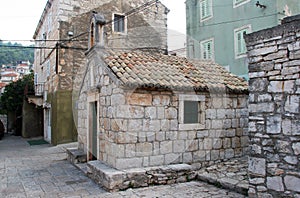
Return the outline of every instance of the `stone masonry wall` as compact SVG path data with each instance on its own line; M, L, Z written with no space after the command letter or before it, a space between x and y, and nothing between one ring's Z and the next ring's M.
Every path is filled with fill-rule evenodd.
M299 15L295 18L289 18L284 21L282 25L247 35L246 40L248 50L249 64L249 88L250 92L249 97L249 135L250 139L249 178L250 184L249 197L300 197L300 105L300 78L300 26Z

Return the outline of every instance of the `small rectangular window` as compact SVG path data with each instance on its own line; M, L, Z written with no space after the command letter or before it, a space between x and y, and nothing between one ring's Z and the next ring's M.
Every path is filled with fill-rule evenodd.
M118 32L125 33L125 16L123 15L114 14L114 19L113 21L114 25L113 23L114 28L114 32Z
M200 0L200 17L201 21L204 20L208 19L208 18L212 17L212 0Z
M249 26L245 26L241 28L235 30L235 52L236 58L244 57L245 56L247 51L246 46L246 44L244 38L244 34L250 33L251 30L250 25Z
M179 98L179 130L192 130L203 129L205 126L205 96L203 95L180 95Z
M188 124L199 123L199 105L197 101L184 101L184 124Z
M208 60L213 60L214 58L214 46L213 39L209 39L211 40L207 40L203 41L200 43L201 47L201 59Z

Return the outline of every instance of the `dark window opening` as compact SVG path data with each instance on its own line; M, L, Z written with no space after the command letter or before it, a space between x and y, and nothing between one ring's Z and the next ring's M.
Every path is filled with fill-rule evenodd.
M114 32L120 32L124 33L125 31L125 16L123 15L114 14Z
M184 101L184 124L192 124L199 123L199 102L197 101Z

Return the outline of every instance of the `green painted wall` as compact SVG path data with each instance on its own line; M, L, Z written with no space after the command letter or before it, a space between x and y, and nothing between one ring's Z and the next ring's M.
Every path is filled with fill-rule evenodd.
M23 101L22 118L22 137L27 138L34 137L43 136L43 114L43 110L41 107L37 107L36 105L32 103L28 103L27 98Z
M186 4L187 20L187 29L188 57L193 58L201 58L200 47L200 42L207 39L214 38L214 50L215 62L216 62L224 66L229 66L231 72L242 77L248 78L247 60L246 57L240 58L235 58L234 39L234 30L247 25L251 25L252 32L278 25L280 23L280 19L284 17L284 9L287 5L292 10L292 14L300 13L300 3L295 0L259 0L260 3L267 6L265 9L256 6L256 0L252 0L244 4L234 8L233 4L233 0L212 0L212 5L213 17L202 22L200 20L200 0L187 0ZM191 43L193 43L193 47L190 47Z
M49 101L50 102L51 100L51 108L52 112L51 116L52 118L51 122L52 126L51 131L51 139L52 137L51 143L54 145L60 144L77 141L77 132L73 118L72 101L72 91L58 91L56 92L48 95Z

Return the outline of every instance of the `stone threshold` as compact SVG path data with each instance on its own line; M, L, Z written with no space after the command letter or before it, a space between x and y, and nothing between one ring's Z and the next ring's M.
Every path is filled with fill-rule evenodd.
M68 156L67 158L69 162L82 171L99 185L109 192L113 192L133 188L146 187L156 185L166 185L170 184L188 182L193 180L197 180L212 184L220 188L228 189L232 191L247 195L249 186L247 181L245 179L247 172L242 172L239 176L240 172L234 174L230 171L234 167L239 168L229 162L227 164L221 163L225 168L228 167L229 175L233 174L236 176L234 177L222 176L213 172L219 166L213 165L211 169L210 167L197 170L192 166L187 164L179 164L141 168L137 168L122 170L118 170L107 165L100 161L92 161L86 162L81 159L86 159L86 155L82 152L75 149L68 149L67 152ZM243 171L243 169L239 170Z

